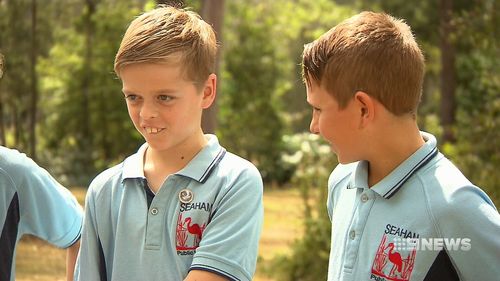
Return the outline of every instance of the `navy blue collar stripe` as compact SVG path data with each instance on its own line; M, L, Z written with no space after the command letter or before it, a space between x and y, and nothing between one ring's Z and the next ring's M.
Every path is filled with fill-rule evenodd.
M225 149L221 148L219 152L212 162L205 171L203 175L200 177L199 182L204 183L213 170L222 159L225 155L226 151Z
M438 154L438 149L435 147L418 163L394 186L386 193L382 196L387 199L388 199L392 197L401 187L415 172L426 164Z

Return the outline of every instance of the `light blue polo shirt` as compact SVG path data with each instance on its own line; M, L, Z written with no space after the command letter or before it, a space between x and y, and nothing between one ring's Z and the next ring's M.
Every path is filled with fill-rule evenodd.
M86 198L85 219L80 253L75 278L82 281L95 280L121 281L148 280L176 281L183 280L191 269L205 270L224 276L230 280L251 280L255 270L258 251L258 245L263 219L263 183L259 172L251 163L225 150L214 135L206 135L208 143L183 169L167 178L157 193L153 196L147 185L143 170L143 159L148 144L143 145L136 154L129 157L122 163L101 173L91 184ZM180 195L186 203L180 202Z
M425 144L381 181L368 189L368 164L362 161L350 164L337 166L329 178L328 212L332 222L331 248L328 275L328 280L378 281L389 280L407 281L434 280L477 280L486 281L500 280L500 215L486 194L467 180L457 168L437 150L435 137L422 131Z
M15 280L15 251L18 240L25 234L34 235L60 248L67 248L76 242L80 237L80 233L83 220L83 212L75 197L65 188L60 185L47 171L40 167L24 154L19 153L18 151L0 146L0 221L1 225L0 248L0 280Z

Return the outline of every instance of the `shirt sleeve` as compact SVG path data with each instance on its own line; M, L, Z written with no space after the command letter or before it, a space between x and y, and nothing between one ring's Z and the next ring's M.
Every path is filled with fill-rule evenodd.
M500 216L494 205L485 193L477 187L472 185L458 188L447 200L447 204L453 208L448 208L440 215L439 224L439 228L444 238L449 238L460 239L460 247L453 249L448 249L447 253L457 270L460 280L498 280L500 273L500 267L497 265L500 260Z
M76 242L80 237L83 213L81 207L71 192L59 184L49 173L23 154L19 153L17 158L20 159L13 162L12 171L19 195L20 221L20 232L34 235L52 244L61 248L67 248Z
M251 280L255 271L258 252L258 247L263 219L263 185L261 177L256 168L252 167L243 171L234 181L224 188L225 192L221 193L214 206L215 210L212 217L205 230L204 235L196 252L190 270L194 269L210 271L226 277L232 280Z

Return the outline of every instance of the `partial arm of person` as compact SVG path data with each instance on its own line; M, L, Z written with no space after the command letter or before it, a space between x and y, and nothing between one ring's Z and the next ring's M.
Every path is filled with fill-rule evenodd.
M67 247L66 266L66 277L67 281L73 281L74 275L75 266L78 253L80 246L80 242L78 241L72 245L68 248Z
M13 160L9 168L12 177L17 184L17 189L20 205L20 215L23 222L20 225L19 233L25 233L34 235L60 248L67 248L75 243L80 237L83 218L83 212L82 208L72 193L56 181L47 171L39 166L33 160L20 153L10 156Z
M188 275L184 280L185 281L228 281L229 279L223 277L217 274L212 273L207 271L199 270L191 270Z

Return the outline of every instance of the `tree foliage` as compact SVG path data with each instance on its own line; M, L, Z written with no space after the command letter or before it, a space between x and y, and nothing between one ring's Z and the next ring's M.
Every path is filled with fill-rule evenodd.
M54 4L38 5L32 0L8 0L0 2L0 51L5 57L5 74L0 85L0 121L0 144L7 145L14 145L24 150L34 152L34 144L30 141L35 139L33 128L33 120L36 120L36 112L33 107L33 99L38 93L37 74L33 73L37 59L46 53L52 42L50 17L55 16L53 12Z
M76 15L67 27L60 27L54 31L57 43L52 46L49 56L41 62L39 67L44 95L41 102L42 108L53 109L45 111L40 126L44 134L43 142L40 144L47 160L52 162L58 174L64 175L74 184L87 184L89 179L99 171L134 151L140 142L140 137L129 120L121 92L121 84L113 72L113 59L128 23L142 8L121 0L115 3L102 1L96 2L95 11L89 10L89 6L82 3L75 4L74 9L84 11Z
M456 94L458 107L457 114L457 119L454 127L458 142L446 145L444 150L462 170L467 177L474 183L484 189L498 206L500 205L500 175L494 171L500 164L500 74L499 70L500 62L500 19L498 14L499 8L498 1L485 0L477 2L474 6L455 12L454 23L456 30L454 37L459 53L456 66L458 77L458 85Z
M225 44L223 48L224 60L223 64L222 89L219 93L219 102L220 106L218 122L221 141L230 150L254 162L258 167L266 180L280 178L279 158L282 150L281 137L283 130L283 122L278 113L282 106L277 94L278 86L283 74L279 70L278 49L270 39L273 35L272 30L274 18L270 15L273 11L266 5L252 3L252 1L231 1L228 5L227 21L226 25L232 29L225 29Z
M305 91L300 77L299 58L304 43L311 41L341 18L346 18L350 13L349 9L336 6L329 1L291 1L279 0L270 2L254 0L252 1L231 1L227 6L224 34L222 90L219 91L220 106L219 115L219 133L222 141L229 149L253 161L261 171L265 180L281 182L289 180L289 171L283 168L281 158L284 148L281 137L286 132L291 131L308 121L310 109L305 102ZM323 10L331 10L331 13L323 14Z
M290 135L284 135L284 141L288 150L283 156L284 163L293 167L294 173L290 183L299 189L303 204L303 225L304 229L303 238L294 242L291 255L282 255L273 260L266 270L279 280L296 280L305 281L326 280L330 245L330 232L331 225L326 208L327 190L325 186L332 168L338 163L331 155L330 146L320 140L320 136L305 133Z

